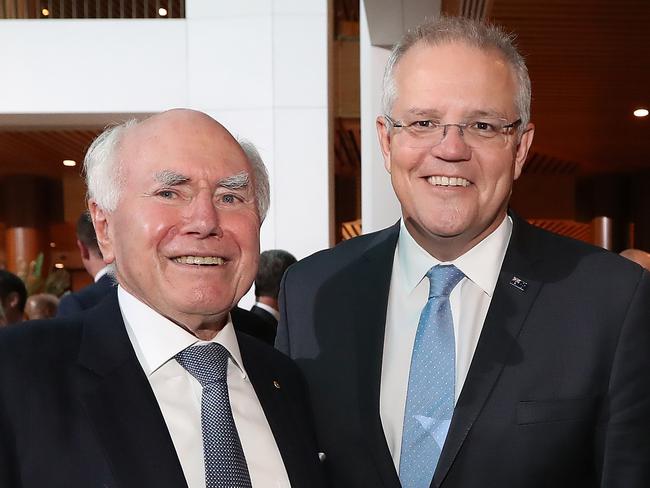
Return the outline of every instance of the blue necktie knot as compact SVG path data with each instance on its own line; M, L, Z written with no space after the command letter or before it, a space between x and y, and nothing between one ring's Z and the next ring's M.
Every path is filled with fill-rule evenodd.
M458 268L453 265L435 265L425 274L429 280L430 284L429 298L444 296L449 296L454 288L462 279L465 275Z
M189 347L178 353L175 357L179 364L189 372L203 387L216 382L226 382L228 358L231 356L228 351L223 345L216 343L208 343L210 344Z

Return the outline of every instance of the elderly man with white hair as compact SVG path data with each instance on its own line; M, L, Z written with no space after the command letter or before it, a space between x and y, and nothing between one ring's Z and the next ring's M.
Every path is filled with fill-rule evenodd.
M105 131L90 147L85 162L90 211L103 257L119 285L97 307L66 318L35 322L0 334L0 486L16 488L117 487L121 488L314 487L324 486L303 381L292 361L265 344L234 329L230 311L250 287L255 276L259 254L259 230L270 200L266 170L252 144L240 145L223 126L205 114L188 110L171 110L139 122L130 121Z

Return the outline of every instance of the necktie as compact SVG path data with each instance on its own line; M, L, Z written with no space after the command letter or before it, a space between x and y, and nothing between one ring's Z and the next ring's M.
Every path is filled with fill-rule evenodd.
M201 416L206 482L206 488L251 488L251 482L244 454L234 421L230 404L226 377L229 354L225 347L217 343L211 343L206 345L189 347L177 354L175 358L188 372L198 380L202 387Z
M421 313L412 353L403 429L400 462L399 477L404 488L426 488L430 486L437 463L440 456L453 414L455 387L455 345L453 323L448 295L465 275L453 265L437 266L431 267L427 274L430 284L429 298Z

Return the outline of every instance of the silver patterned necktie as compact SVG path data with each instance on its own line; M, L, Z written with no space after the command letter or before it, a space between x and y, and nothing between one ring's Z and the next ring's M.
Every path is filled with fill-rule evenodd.
M189 347L177 354L174 358L202 385L201 418L205 466L206 488L251 488L251 481L246 461L234 421L230 404L227 383L227 369L229 354L225 347L216 342L205 345Z
M449 294L465 275L453 265L438 265L431 268L426 274L430 283L429 298L421 313L412 353L402 438L399 476L403 488L428 488L431 483L451 421L454 406L455 384L455 346L453 322L449 300Z

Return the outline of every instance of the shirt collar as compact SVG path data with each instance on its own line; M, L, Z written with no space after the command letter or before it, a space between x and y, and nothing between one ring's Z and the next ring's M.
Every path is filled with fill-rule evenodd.
M94 277L94 281L95 283L99 281L103 276L107 274L110 269L110 265L107 265L96 273Z
M507 215L499 226L495 230L467 252L454 260L444 264L453 264L464 273L466 277L477 285L489 296L493 294L512 231L512 218ZM409 233L402 218L396 253L399 265L404 281L410 294L424 278L429 269L434 266L442 263L422 248Z
M246 376L237 339L232 321L229 315L227 323L211 341L203 341L154 310L120 286L118 286L118 299L123 318L127 329L131 332L130 336L135 342L136 353L145 373L148 377L177 354L189 346L214 342L219 343L227 349L233 362L241 372L242 378Z

